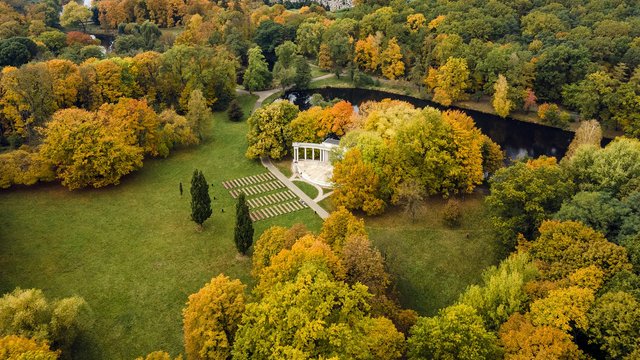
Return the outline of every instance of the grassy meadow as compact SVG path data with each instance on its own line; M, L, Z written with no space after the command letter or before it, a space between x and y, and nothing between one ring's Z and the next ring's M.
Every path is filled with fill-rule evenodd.
M251 287L250 259L238 257L232 240L235 217L235 200L222 188L221 181L266 172L259 162L245 159L247 124L229 122L225 113L215 113L209 138L199 146L175 151L165 159L147 159L142 169L125 177L120 185L99 189L88 189L71 192L58 184L46 184L0 191L0 293L11 292L15 287L43 289L48 298L58 298L76 295L84 297L93 310L95 321L80 337L73 350L73 357L80 359L132 359L155 350L165 350L174 356L183 352L181 311L189 295L195 292L213 277L221 273L239 279ZM498 261L498 251L491 235L480 195L473 195L463 201L463 220L460 228L450 229L441 223L442 199L429 199L414 222L399 209L391 208L384 215L365 219L373 242L384 253L389 270L397 282L400 299L404 306L416 309L423 315L432 315L440 308L452 303L466 286L479 280L482 269ZM189 191L191 175L195 168L201 169L211 186L213 214L200 233L190 219ZM319 230L322 221L310 209L304 210L255 223L256 238L270 225L289 226L300 221L313 230ZM239 99L247 115L255 102L255 98L244 94ZM321 203L327 208L334 208L330 198ZM308 193L316 190L297 183ZM183 183L184 195L179 194L179 183Z
M86 299L95 314L95 322L75 346L73 357L80 359L132 359L155 350L165 350L174 355L183 352L181 311L189 294L194 293L213 277L223 273L251 285L249 258L237 258L233 240L233 230L235 219L235 201L221 185L222 181L267 171L258 162L245 159L247 124L228 122L225 112L214 115L210 138L201 146L175 151L165 159L147 159L142 169L123 178L121 185L72 192L57 184L46 184L33 187L0 191L0 293L12 291L15 287L43 289L47 297L56 298L78 295ZM198 232L190 219L190 180L194 168L202 169L211 187L213 214L205 223L204 232ZM321 221L310 209L255 223L256 237L267 227L273 225L288 226L301 221L312 229L319 229ZM254 97L243 96L239 98L247 115L255 102ZM183 184L184 194L180 197L179 182Z

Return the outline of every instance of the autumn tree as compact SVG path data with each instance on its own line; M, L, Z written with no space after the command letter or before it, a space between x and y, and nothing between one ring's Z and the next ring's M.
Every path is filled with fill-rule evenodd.
M296 277L309 263L313 263L330 275L332 279L343 280L345 275L342 265L338 257L327 243L321 238L316 237L312 235L305 235L299 239L292 245L291 249L284 249L274 256L271 257L269 266L262 269L258 275L258 283L254 289L257 294L264 295L275 286L283 284L289 281L293 281Z
M441 310L436 317L419 318L417 323L411 330L411 335L408 339L408 359L491 359L500 357L500 350L496 336L491 332L486 330L481 319L473 308L467 305L454 305Z
M318 67L323 70L327 71L332 69L334 65L331 56L329 44L323 43L320 46L319 50L318 59Z
M191 220L197 224L199 230L202 230L202 224L212 215L211 202L208 190L209 190L209 186L202 172L196 169L193 174L191 182L190 195L191 193Z
M596 147L600 147L603 135L601 127L598 121L594 120L588 120L580 123L580 125L576 131L572 140L569 146L565 155L566 158L571 158L576 152L579 147L585 145L591 145Z
M41 290L35 289L24 289L17 288L13 292L5 294L0 299L0 336L16 335L51 344L52 348L66 352L70 350L78 335L90 327L93 320L91 311L86 302L81 297L70 297L52 301L46 298ZM32 349L34 344L23 344ZM19 344L25 341L15 339ZM4 347L0 346L1 355ZM39 345L39 349L45 349ZM51 354L45 352L45 356Z
M381 213L384 209L385 204L384 201L378 198L379 188L379 179L372 166L364 162L359 149L351 149L345 155L343 159L335 164L333 174L332 180L335 185L334 199L336 203L351 210L359 209L364 211L369 215L373 215Z
M547 297L537 300L531 304L530 312L529 316L533 324L537 326L551 326L559 329L568 332L574 329L587 330L588 326L587 312L594 302L595 298L593 290L574 286L550 291Z
M434 92L433 101L448 106L459 100L463 100L466 96L465 92L469 87L469 77L470 73L465 59L451 57L439 69L430 68L425 82L429 88Z
M254 230L252 221L250 217L249 209L245 195L243 192L239 195L236 207L236 223L234 233L234 241L237 249L241 254L246 255L253 242L253 236Z
M189 96L188 109L186 116L189 122L190 127L191 127L200 140L204 139L207 123L211 123L212 113L207 105L206 100L200 90L193 90Z
M35 128L45 125L45 121L58 109L54 96L53 79L45 63L26 64L19 69L8 67L4 67L0 84L4 93L0 101L2 105L2 113L9 121L12 132L30 141L36 136Z
M60 25L67 27L74 27L81 26L84 32L86 32L86 28L85 24L89 19L92 15L91 10L82 4L75 1L71 1L64 5L63 8L62 13L60 17Z
M239 280L233 280L222 274L213 279L196 293L189 296L186 306L183 310L183 322L185 350L188 359L229 359L232 350L237 329L240 324L245 308L245 297L244 293L245 287Z
M391 283L390 278L385 269L384 260L379 250L374 247L366 236L360 235L355 235L348 238L341 252L341 260L346 273L345 280L346 282L353 285L360 283L366 286L373 295L383 295Z
M319 236L323 239L335 249L339 250L346 243L347 239L353 236L367 236L367 235L363 220L356 217L344 207L340 207L331 213L328 218L324 220L321 232L320 232Z
M288 229L278 226L273 226L265 230L258 239L255 244L252 256L252 273L254 277L258 277L260 273L263 269L271 264L271 258L276 255L281 251L285 249L290 249L297 240L309 233L305 226L301 224L297 224Z
M27 359L50 360L57 360L61 354L57 351L51 350L46 342L38 342L32 339L15 335L8 335L0 338L0 358L5 359Z
M542 223L539 230L540 236L532 242L529 251L533 258L537 260L542 274L546 279L557 280L562 279L578 269L594 265L603 270L606 278L611 277L615 272L632 269L627 257L627 251L622 247L610 242L600 233L579 222L569 221L557 221L549 220Z
M108 128L102 119L93 113L78 109L65 109L55 113L45 129L45 137L40 151L43 157L55 165L58 178L62 179L62 184L70 189L75 189L88 186L99 187L119 183L121 177L141 167L143 158L143 149L137 145L137 139L133 129L128 127Z
M514 108L513 102L508 98L509 86L505 77L501 74L500 74L494 85L494 93L492 101L492 105L494 109L498 115L504 118L509 115L510 111Z
M320 106L313 106L307 110L299 112L296 118L291 121L290 126L291 137L293 142L303 142L318 143L322 141L326 131L322 128L322 119L325 113L325 112Z
M234 359L264 358L344 358L365 359L381 355L383 359L397 359L401 356L404 338L389 321L381 322L369 317L368 296L365 286L358 284L352 287L342 282L334 281L331 275L317 265L311 263L305 265L293 279L271 290L257 302L248 305L242 322L237 332L233 352ZM292 320L295 313L295 321L282 321L282 319Z
M376 72L380 65L381 61L380 46L381 36L368 35L366 39L358 40L355 45L355 53L354 60L358 65L362 69L369 72Z
M570 335L561 330L551 326L535 326L526 317L519 313L514 313L500 328L499 334L501 343L504 349L504 353L505 359L531 359L545 357L556 359L573 359L582 358L584 355L575 343Z
M56 178L52 163L46 159L40 152L33 150L27 150L22 148L0 154L0 188L8 188L14 185L32 185L40 181L52 181Z
M398 78L403 76L405 71L405 66L404 64L400 46L399 46L396 38L394 37L389 41L386 49L382 52L381 59L381 64L382 74L389 79L394 80Z
M319 120L321 125L321 129L319 135L323 137L330 134L334 134L342 137L350 128L353 122L354 112L353 106L350 102L344 101L338 101L332 106L324 110Z
M299 111L298 107L285 100L280 100L259 109L252 114L248 119L249 131L247 138L249 146L245 155L249 158L255 158L266 156L276 159L280 159L288 154L291 144L291 140L289 128L289 123L298 115Z
M425 193L423 187L420 182L415 179L407 179L400 184L397 189L397 193L398 203L402 204L405 209L405 213L410 215L411 219L414 220L416 219L417 212L420 206L424 199Z
M248 53L248 66L244 73L243 84L245 88L250 92L264 90L268 88L271 84L272 76L268 69L267 63L260 48L257 46L250 49Z

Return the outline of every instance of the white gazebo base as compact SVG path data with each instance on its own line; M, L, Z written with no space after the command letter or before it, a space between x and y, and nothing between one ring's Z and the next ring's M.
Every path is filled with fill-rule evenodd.
M304 180L322 187L328 188L332 187L331 179L333 171L333 166L328 162L308 160L301 160L293 163L293 171Z

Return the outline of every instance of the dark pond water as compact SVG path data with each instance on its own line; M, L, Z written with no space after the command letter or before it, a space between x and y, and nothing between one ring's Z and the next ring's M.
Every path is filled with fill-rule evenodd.
M506 119L493 115L471 110L462 109L455 107L448 108L426 100L386 92L364 89L332 88L317 89L287 92L283 97L290 100L302 109L310 108L309 99L312 94L319 93L326 99L340 98L348 101L357 106L363 102L372 100L379 101L388 98L404 101L420 108L430 106L443 110L448 109L455 109L464 111L473 118L480 129L505 150L507 157L511 159L518 159L526 156L533 157L544 155L562 157L565 153L573 137L573 133L559 129L512 119Z

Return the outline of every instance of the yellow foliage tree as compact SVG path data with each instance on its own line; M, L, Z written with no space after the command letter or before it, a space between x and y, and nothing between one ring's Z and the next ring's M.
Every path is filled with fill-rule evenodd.
M419 31L420 29L424 28L426 21L426 19L424 15L420 13L416 13L407 16L406 25L410 32L414 33Z
M75 189L87 186L100 187L112 184L118 184L121 177L142 166L143 150L139 147L133 144L131 140L136 138L133 130L124 128L110 128L95 114L79 109L64 109L55 113L45 129L45 137L40 151L44 158L54 164L58 178L62 179L62 184L70 189Z
M551 359L578 359L584 356L572 339L570 335L563 331L554 327L548 326L535 326L523 315L516 313L510 317L508 321L501 326L499 333L500 339L504 349L504 358L508 360Z
M332 212L324 222L319 236L326 242L331 245L333 249L340 250L351 236L367 236L364 221L357 218L343 206L340 206L337 210Z
M49 345L45 343L39 343L34 340L27 338L14 335L7 335L9 336L0 337L0 359L15 360L26 360L30 359L39 360L54 360L58 359L60 354L59 351L54 351L50 350Z
M301 224L296 224L289 229L278 226L271 227L264 231L254 245L254 250L252 256L252 276L258 278L262 270L271 264L271 258L286 249L290 249L297 240L309 233L305 226Z
M361 69L371 72L376 72L379 67L381 62L380 45L380 36L369 35L366 39L358 40L355 45L355 53L354 60Z
M230 357L236 331L240 323L245 307L244 285L238 280L232 280L226 276L220 275L213 279L195 294L190 295L186 307L183 311L184 323L184 340L187 359L206 359L225 360Z
M454 102L466 98L465 90L470 87L469 77L470 73L465 59L450 57L443 66L438 69L430 68L427 77L425 81L428 87L434 92L433 101L449 107Z
M320 46L318 56L318 64L319 68L323 70L328 71L332 69L334 65L333 61L331 57L331 53L329 45L326 43L322 43Z
M334 197L334 201L338 204L350 210L363 210L369 215L380 214L384 209L385 205L384 201L378 198L379 188L379 178L371 165L364 162L360 150L355 148L348 151L343 159L335 164L332 179L335 185Z
M389 42L387 47L382 54L382 72L384 76L392 80L393 80L404 75L405 66L402 60L402 56L401 49L397 42L396 38L394 36Z
M588 322L587 313L589 309L595 301L594 290L572 286L564 289L551 290L546 298L537 300L531 304L529 317L534 325L541 326L551 326L567 332L572 331L572 325L579 329L584 330L588 330Z
M55 179L55 174L51 163L47 160L38 152L31 152L23 149L16 150L0 154L0 188L8 188L13 185L32 185L39 181L51 181Z
M494 93L492 101L492 105L494 109L498 115L504 118L509 115L510 111L513 109L514 105L512 101L508 97L509 85L508 87L507 79L501 74L500 74L494 85Z
M335 254L329 245L320 238L310 235L306 235L295 242L291 249L283 249L276 255L271 257L270 264L259 273L258 283L254 290L259 294L265 294L275 286L295 279L297 275L305 265L312 263L328 273L336 280L342 280L346 276L340 260Z

